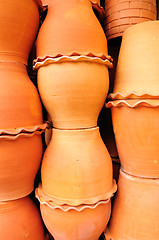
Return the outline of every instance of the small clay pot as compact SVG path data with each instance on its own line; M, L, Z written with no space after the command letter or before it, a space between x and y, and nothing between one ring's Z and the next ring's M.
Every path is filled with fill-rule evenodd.
M93 204L101 200L110 198L116 190L116 185L112 175L112 162L108 152L100 136L98 127L95 128L79 130L61 130L53 129L53 133L51 141L43 157L41 173L42 177L42 183L43 191L56 200L54 200L58 205L65 204L76 206L82 204Z
M75 207L70 206L66 205L60 206L56 205L51 199L52 198L45 199L43 192L39 190L35 192L41 204L40 205L42 217L45 224L47 228L56 240L75 240L73 239L80 240L97 240L102 233L106 227L110 217L111 209L111 200L101 201L92 205L82 205Z
M0 61L10 61L19 62L27 64L29 53L31 49L37 33L39 26L39 9L41 6L41 0L25 0L21 1L17 0L14 1L6 0L1 2L0 9L0 27L1 31L0 38Z
M129 173L133 175L150 178L159 178L159 153L158 149L159 143L159 134L158 130L159 122L159 100L117 100L108 103L106 107L111 107L112 115L113 127L119 156L121 163L122 169Z
M41 135L41 130L38 131L25 133L21 132L16 135L5 135L7 134L0 135L0 157L1 155L0 162L0 201L7 201L20 198L25 196L29 194L33 191L34 187L34 179L39 168L43 150ZM10 238L3 238L6 239L12 239Z
M93 11L91 1L89 0L53 0L49 2L48 9L48 13L42 26L39 33L37 40L37 56L42 57L50 55L54 57L60 54L61 55L70 56L73 52L77 53L81 55L86 55L90 53L94 54L95 56L102 57L103 55L108 56L107 41L103 30L100 24Z
M105 30L107 38L110 39L116 38L122 36L125 30L135 24L137 24L143 22L152 20L156 20L157 17L156 0L121 0L105 0Z
M42 62L36 62L35 68L39 68L38 71L38 86L41 97L44 104L52 120L54 127L60 129L71 129L88 128L97 126L97 122L98 116L103 106L108 92L109 84L108 65L111 66L110 61L97 58L81 56L75 57L62 57L53 59L53 58L46 59Z
M17 200L11 201L0 202L0 232L1 240L43 240L45 239L44 235L44 231L42 221L38 210L29 197L25 197Z
M147 22L138 24L126 30L123 36L118 61L114 86L113 94L110 95L111 98L115 99L146 98L159 98L159 77L158 79L159 71L159 67L158 69L159 61L158 57L159 53L159 45L158 47L159 37L158 31L159 25L159 21L149 21Z
M42 124L42 109L40 99L37 91L35 87L28 77L27 73L26 66L22 64L7 62L0 62L0 120L0 129L16 128L21 127L33 126L37 125Z
M118 191L115 199L114 204L112 211L112 214L109 226L109 230L106 234L106 239L119 240L124 239L145 240L154 239L158 239L159 233L159 206L158 202L159 196L159 179L154 179L138 178L127 174L120 170L120 174L118 184Z

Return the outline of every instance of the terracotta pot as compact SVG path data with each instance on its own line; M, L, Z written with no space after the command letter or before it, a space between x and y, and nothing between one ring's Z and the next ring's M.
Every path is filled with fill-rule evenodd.
M0 162L0 201L6 201L23 197L27 195L34 190L34 179L39 168L43 150L42 143L41 135L41 131L36 131L33 133L20 133L16 135L1 135L0 138L0 157L1 155Z
M109 102L106 107L111 107L112 113L112 117L113 125L117 147L122 167L127 173L138 176L153 178L159 178L159 154L158 150L159 142L158 143L159 135L158 131L159 119L159 100L116 100L118 101Z
M0 40L0 61L14 61L23 63L27 65L28 56L36 36L38 30L39 24L39 9L41 6L41 0L26 0L20 1L18 0L14 1L6 0L1 2L0 9L0 27L1 31Z
M38 189L37 196L41 204L40 205L42 217L46 226L50 232L56 240L61 240L65 239L66 240L97 240L106 227L110 217L111 209L111 200L101 201L92 205L81 205L76 207L68 206L69 205L57 206L49 197L49 200L43 196L43 192Z
M118 186L118 191L115 200L112 212L111 221L110 219L108 238L107 239L117 240L126 239L141 240L158 239L159 233L159 207L158 203L159 195L159 180L139 178L131 176L127 174L122 171L120 171Z
M48 114L47 128L45 130L45 142L47 146L48 146L51 140L52 136L52 123L53 122L49 121L50 117Z
M44 233L43 226L38 209L36 207L30 199L31 198L27 197L25 198L24 198L12 201L4 202L0 202L0 230L1 240L7 240L5 239L14 240L44 240Z
M53 200L58 204L66 204L74 206L82 204L93 204L101 200L110 198L116 190L116 185L113 181L112 174L112 164L111 159L107 150L100 136L98 127L94 128L81 130L61 130L53 129L52 139L44 155L41 172L42 176L42 184L44 192L56 200Z
M151 20L156 20L157 17L156 0L109 0L105 0L105 29L106 35L108 39L111 39L119 37L123 35L124 31L132 25Z
M97 122L98 116L104 104L107 94L109 85L108 64L111 66L111 63L107 60L102 60L99 58L95 58L79 56L77 57L61 57L57 59L50 58L43 61L35 64L36 68L40 67L38 71L38 86L41 96L43 102L52 120L54 128L65 129L71 129L88 128L92 127L97 126Z
M158 59L159 51L158 43L159 41L159 36L158 31L159 25L159 21L151 21L139 24L138 24L126 30L124 34L120 50L117 68L114 86L113 94L111 94L112 99L139 98L159 98L159 79L158 81L159 69L158 67L159 63L159 57Z
M50 56L54 57L57 55L64 55L69 56L74 53L77 53L81 55L86 55L90 53L94 54L95 56L102 57L103 55L108 56L107 41L103 30L98 20L94 14L90 0L53 0L49 2L48 13L42 26L39 33L37 40L37 56L42 57L50 55Z
M0 122L0 129L4 129L11 128L31 126L38 125L42 123L42 109L40 99L37 91L35 87L28 77L27 73L26 68L23 64L19 64L7 62L1 62L0 65Z

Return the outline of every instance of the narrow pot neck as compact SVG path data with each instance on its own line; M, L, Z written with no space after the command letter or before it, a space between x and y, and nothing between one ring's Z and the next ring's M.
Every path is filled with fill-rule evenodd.
M70 7L76 4L81 4L86 6L91 7L91 3L90 0L66 0L68 1L64 0L50 0L48 5L48 9L50 10L52 9L54 10L58 8L59 10L60 8L62 12L63 9L71 8Z

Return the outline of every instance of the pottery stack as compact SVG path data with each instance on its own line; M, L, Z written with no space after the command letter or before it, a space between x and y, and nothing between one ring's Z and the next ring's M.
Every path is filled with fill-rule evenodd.
M36 89L30 80L28 76L26 67L29 54L37 33L39 25L39 14L40 2L33 0L14 1L6 0L1 2L0 11L0 27L1 31L0 38L0 157L0 238L4 240L8 239L13 240L21 240L25 239L34 240L44 240L44 234L42 222L38 211L28 196L34 190L34 179L40 165L42 154L42 143L41 134L45 127L42 123L42 110L40 100Z
M116 38L122 36L125 30L132 25L147 21L154 20L158 19L157 18L156 4L156 0L105 0L105 20L104 27L107 38L110 39Z
M158 205L159 193L159 133L158 129L159 123L159 58L159 21L148 21L150 22L141 23L129 28L124 33L120 50L113 93L110 95L111 101L107 103L107 107L111 107L114 132L122 169L120 171L118 188L118 192L115 200L110 223L108 236L113 240L126 239L144 240L153 239L158 239L159 233L159 209Z
M107 51L107 42L101 26L93 12L90 0L53 0L49 2L47 15L38 35L37 42L37 58L34 62L34 68L38 70L38 86L42 101L53 123L52 138L45 152L43 159L41 172L42 182L36 191L36 195L40 202L42 215L45 225L56 240L97 240L107 225L110 216L111 208L111 203L110 199L116 190L116 184L112 176L112 163L108 152L101 138L97 125L97 121L99 113L104 104L107 94L109 85L108 68L112 66L112 60Z

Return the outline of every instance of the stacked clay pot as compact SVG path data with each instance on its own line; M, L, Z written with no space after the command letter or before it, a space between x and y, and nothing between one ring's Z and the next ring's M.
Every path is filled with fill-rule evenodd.
M105 20L104 27L106 35L108 39L111 39L122 36L125 30L132 25L147 21L154 20L158 19L157 18L156 0L105 0Z
M113 180L112 171L112 164L110 156L101 138L97 122L98 116L104 104L107 94L109 86L108 67L112 67L112 60L107 51L107 42L101 26L93 12L90 0L51 0L48 6L48 13L39 33L37 40L37 58L34 62L34 68L38 70L38 86L41 98L53 124L52 134L47 131L46 140L48 146L44 154L41 171L42 182L36 191L36 195L40 202L41 212L45 225L53 236L55 240L97 240L106 227L109 220L111 209L111 198L116 190L116 184ZM50 143L49 141L50 135L52 135Z
M44 234L43 225L38 211L28 196L34 190L34 179L39 168L43 149L41 135L45 128L45 124L43 124L41 102L37 91L35 87L28 77L27 66L28 57L37 33L39 25L39 21L40 1L36 0L13 1L7 0L1 2L0 11L0 27L1 31L0 38L0 156L1 154L0 163L0 235L2 240L10 239L11 240L22 240L26 239L31 240L44 240Z
M126 30L123 36L118 62L114 86L114 91L110 95L111 101L107 103L107 107L111 108L113 125L117 147L122 169L119 176L118 192L115 199L114 206L108 232L107 233L108 239L118 240L123 239L145 240L158 238L159 230L158 218L159 214L158 203L159 167L158 142L159 136L158 132L159 120L159 106L158 71L159 59L158 61L159 47L159 35L158 31L159 25L159 21L151 21L138 24Z

